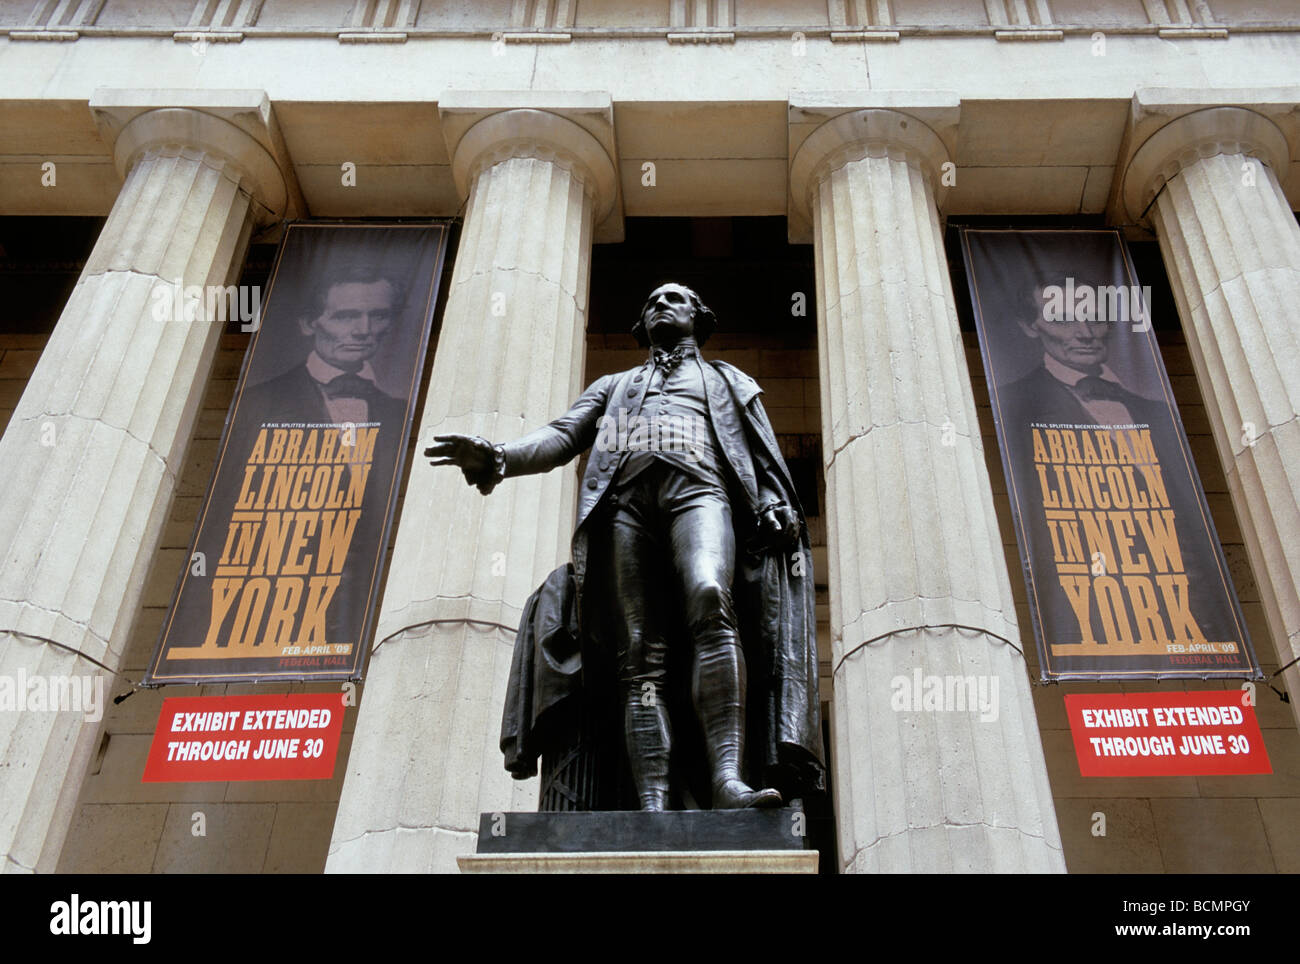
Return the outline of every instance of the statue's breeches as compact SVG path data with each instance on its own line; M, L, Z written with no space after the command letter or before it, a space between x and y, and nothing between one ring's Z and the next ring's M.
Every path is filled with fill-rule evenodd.
M629 761L642 804L652 806L667 794L671 737L665 691L670 626L684 621L693 643L692 686L693 701L702 726L714 782L740 777L745 693L745 667L731 591L736 548L730 503L723 479L701 480L659 460L626 484L616 482L611 501L612 630L616 635L616 662L622 694Z

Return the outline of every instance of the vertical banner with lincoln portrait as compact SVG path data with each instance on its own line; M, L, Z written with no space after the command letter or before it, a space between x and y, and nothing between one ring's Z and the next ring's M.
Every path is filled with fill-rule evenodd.
M1255 677L1260 673L1152 329L1149 290L1140 286L1122 238L1113 230L962 230L963 251L1044 679L1079 679Z
M220 446L218 460L196 528L190 562L180 578L145 683L357 679L361 675L373 622L385 555L447 243L447 224L301 224L289 224L273 269L261 319L248 351Z

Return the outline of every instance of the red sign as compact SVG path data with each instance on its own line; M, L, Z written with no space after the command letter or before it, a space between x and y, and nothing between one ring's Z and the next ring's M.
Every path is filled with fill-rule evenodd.
M142 782L198 782L254 780L327 779L333 776L344 710L342 693L320 694L165 698L144 773Z
M1253 706L1243 704L1244 690L1121 694L1071 694L1064 697L1081 772L1083 777L1108 777L1251 774L1272 772Z

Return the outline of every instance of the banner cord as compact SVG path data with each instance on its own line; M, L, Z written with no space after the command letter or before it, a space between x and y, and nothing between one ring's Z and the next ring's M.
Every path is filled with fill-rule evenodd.
M1300 657L1297 657L1283 666L1268 677L1270 680L1280 675L1298 662L1300 662Z
M1262 680L1275 693L1282 702L1290 703L1290 695L1284 690L1280 690L1271 684L1272 680L1300 661L1300 657L1299 656ZM1039 678L1030 680L1031 685L1039 686L1058 685L1062 683L1077 682L1101 682L1105 680L1075 680L1047 679ZM1164 681L1163 678L1157 678L1153 681L1158 684Z
M1288 669L1300 661L1300 657L1297 657L1280 668L1268 677L1266 681L1270 689L1277 694L1280 701L1287 703L1291 702L1288 691L1280 690L1277 687L1273 686L1271 681L1279 676Z

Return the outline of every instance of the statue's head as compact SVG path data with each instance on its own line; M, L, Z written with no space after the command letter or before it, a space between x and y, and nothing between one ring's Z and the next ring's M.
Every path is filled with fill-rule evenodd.
M702 301L697 293L688 287L675 283L667 283L656 288L647 299L632 333L642 347L648 347L652 344L675 341L686 335L693 334L697 344L703 345L717 327L716 316Z

